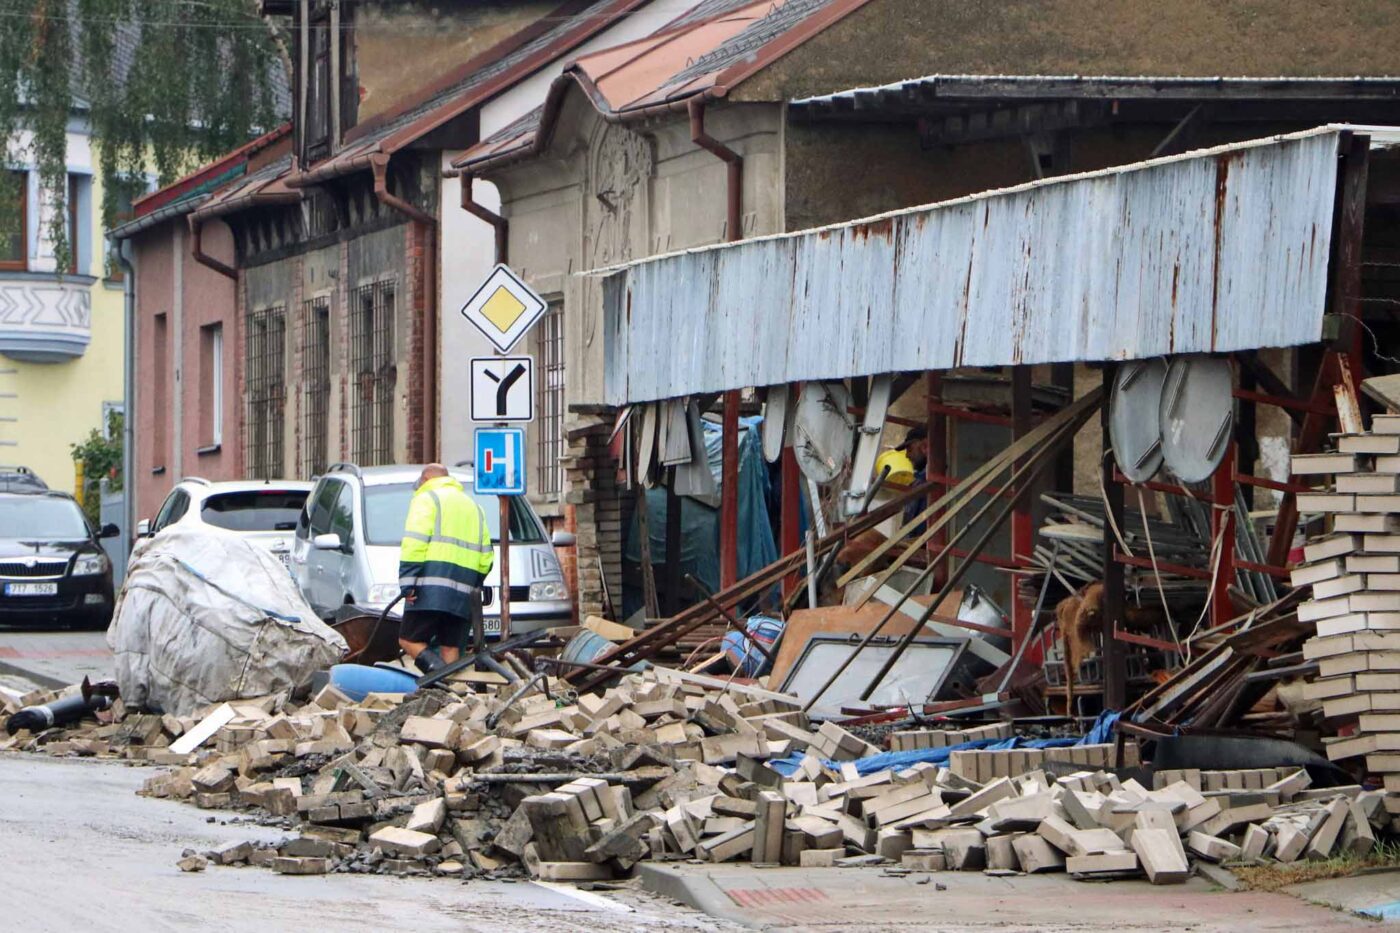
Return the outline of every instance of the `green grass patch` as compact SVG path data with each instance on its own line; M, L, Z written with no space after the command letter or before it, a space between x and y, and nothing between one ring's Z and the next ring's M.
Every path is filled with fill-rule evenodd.
M1321 861L1301 861L1289 864L1277 863L1232 867L1232 871L1248 890L1275 891L1288 886L1306 882L1346 877L1369 870L1400 867L1400 840L1378 840L1369 855L1359 858L1350 854L1345 854Z

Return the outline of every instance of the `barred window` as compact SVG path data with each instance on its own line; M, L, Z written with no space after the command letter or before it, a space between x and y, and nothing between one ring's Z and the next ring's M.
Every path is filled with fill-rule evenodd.
M565 378L562 301L552 301L536 326L535 333L538 366L537 379L538 420L536 436L536 473L535 494L542 497L557 498L563 491L564 419L564 392Z
M328 465L330 377L330 306L328 297L320 296L303 302L301 357L303 380L303 401L301 474L308 477L325 471Z
M366 466L393 463L393 401L397 375L394 359L394 338L396 281L386 280L356 287L351 294L350 372L353 383L351 389L351 444L353 457L358 464Z
M252 478L265 479L280 477L285 470L284 459L285 351L286 333L285 306L280 304L248 312L245 334L246 381L245 394L247 408L245 460L248 475Z

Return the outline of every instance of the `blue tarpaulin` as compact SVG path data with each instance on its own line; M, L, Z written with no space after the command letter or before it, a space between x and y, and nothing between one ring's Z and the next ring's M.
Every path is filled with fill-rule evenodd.
M889 769L903 769L920 763L947 764L951 752L963 750L1000 750L1018 748L1055 748L1107 743L1111 739L1114 727L1121 714L1116 711L1106 711L1100 714L1093 727L1083 736L1032 740L1015 737L1004 740L982 740L949 747L880 753L853 761L861 776ZM767 765L786 777L795 773L803 755L795 754L783 759L771 759ZM825 761L826 765L835 769L851 762Z
M769 518L770 479L767 465L763 458L759 429L762 417L740 418L739 457L739 529L738 578L742 579L778 560L777 544ZM688 497L681 497L681 574L691 573L713 592L720 588L718 511ZM648 491L647 497L652 562L659 567L665 564L666 491L658 487ZM721 482L721 461L722 429L717 425L702 420L708 462L717 484ZM639 524L635 514L630 525L624 555L625 561L640 563ZM628 585L624 589L624 616L629 616L643 605L640 588ZM688 589L684 594L686 603L696 598Z

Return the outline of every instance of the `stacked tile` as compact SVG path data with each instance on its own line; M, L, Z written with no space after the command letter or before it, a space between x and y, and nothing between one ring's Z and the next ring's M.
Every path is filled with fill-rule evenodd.
M983 726L959 730L934 729L898 731L890 735L890 748L894 751L905 751L932 748L952 747L975 741L986 740L1002 741L1012 737L1011 723L1002 722Z
M1299 511L1329 514L1333 532L1304 546L1304 562L1292 571L1292 584L1311 587L1311 598L1298 606L1298 619L1315 624L1316 636L1304 644L1305 659L1319 663L1319 673L1308 688L1307 697L1321 701L1325 716L1338 725L1339 737L1327 741L1328 758L1335 760L1364 756L1368 770L1384 777L1387 811L1400 815L1400 415L1377 415L1369 433L1338 435L1335 452L1294 456L1292 466L1295 476L1334 476L1331 486L1297 496Z

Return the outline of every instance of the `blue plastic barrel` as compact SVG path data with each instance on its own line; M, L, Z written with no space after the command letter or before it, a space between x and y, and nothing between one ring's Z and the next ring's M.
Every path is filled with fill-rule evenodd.
M584 630L576 635L566 646L561 655L561 660L589 663L615 646L613 642L590 630Z
M355 702L363 700L368 693L412 693L416 691L417 677L408 671L392 667L349 664L339 664L332 667L330 673L330 683Z

